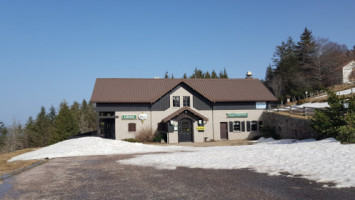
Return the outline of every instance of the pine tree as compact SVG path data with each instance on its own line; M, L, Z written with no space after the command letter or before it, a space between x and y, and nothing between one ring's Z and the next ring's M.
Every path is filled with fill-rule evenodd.
M75 100L70 108L70 110L73 115L75 119L79 124L80 127L80 121L82 113L81 111L81 107L83 107L77 102ZM85 110L87 107L87 105L85 101Z
M211 78L211 76L209 72L207 71L204 76L204 78L209 79Z
M25 130L26 136L27 134L28 145L31 147L41 147L50 144L51 134L53 133L51 129L52 124L46 113L46 111L44 107L42 105L40 113L37 116L36 120L34 121L31 116L26 124Z
M58 137L53 139L56 140L52 142L56 142L67 139L70 137L79 133L79 126L77 121L76 121L74 116L70 110L66 102L65 101L61 103L59 112L55 121L55 125L57 136Z
M218 78L217 73L216 74L215 70L212 70L211 74L211 78L215 79Z
M186 73L184 73L183 78L186 79L187 79L187 77Z
M56 110L53 105L50 107L50 113L49 111L47 118L51 121L49 122L54 123L54 121L56 117Z
M7 130L3 122L0 121L0 150L4 147L6 138L7 136Z

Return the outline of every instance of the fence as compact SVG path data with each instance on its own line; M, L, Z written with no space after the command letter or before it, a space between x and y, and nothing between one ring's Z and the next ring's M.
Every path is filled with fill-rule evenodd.
M319 109L323 109L322 108L306 107L288 106L274 106L269 108L269 111L279 112L283 112L288 113L293 115L306 116L313 116L315 114L315 110Z

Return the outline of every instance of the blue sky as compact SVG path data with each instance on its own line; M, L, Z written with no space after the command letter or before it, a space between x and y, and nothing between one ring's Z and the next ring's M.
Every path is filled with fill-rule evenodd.
M30 116L36 117L42 105L48 109L53 104L57 109L61 101L65 100L70 104L74 101L90 98L96 78L116 77L123 78L152 78L156 76L162 77L166 71L173 73L175 77L182 77L183 73L191 74L194 68L219 71L226 68L230 78L243 78L248 70L252 71L255 77L260 79L264 78L266 67L270 64L275 47L290 36L297 40L305 27L309 28L316 37L326 38L351 48L355 45L354 7L355 1L301 1L230 1L218 0L214 1L174 0L152 1L115 0L111 1L71 0L33 1L0 0L0 121L4 121L6 125L11 125L14 119L24 124Z

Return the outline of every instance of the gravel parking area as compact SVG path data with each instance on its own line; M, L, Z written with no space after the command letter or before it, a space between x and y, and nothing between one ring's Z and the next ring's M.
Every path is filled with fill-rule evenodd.
M289 178L285 176L269 176L265 174L256 173L249 170L222 170L179 168L175 170L159 170L152 168L117 164L116 160L132 157L132 155L113 155L111 156L96 156L61 158L57 158L5 180L0 186L0 198L5 199L205 199L319 199L352 199L355 195L355 188L338 189L332 188L325 188L321 185L311 181L299 178Z

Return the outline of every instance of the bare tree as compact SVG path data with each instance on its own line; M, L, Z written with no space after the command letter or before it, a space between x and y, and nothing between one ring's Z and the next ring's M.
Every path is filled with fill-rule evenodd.
M7 136L5 141L5 145L2 151L7 152L12 152L17 150L22 149L26 147L25 142L25 140L22 127L21 126L15 119L13 123L13 124L8 130Z
M348 50L346 46L338 44L329 40L330 39L319 38L317 41L317 54L315 64L315 68L316 68L314 76L316 77L320 84L327 86L340 82L341 78L341 73L338 73L339 68L346 63L349 59L347 55Z

